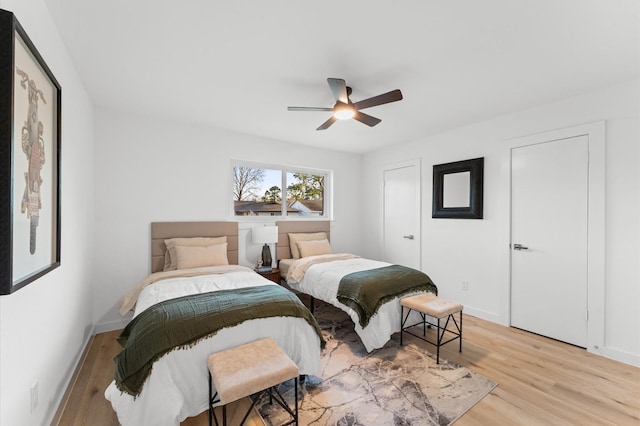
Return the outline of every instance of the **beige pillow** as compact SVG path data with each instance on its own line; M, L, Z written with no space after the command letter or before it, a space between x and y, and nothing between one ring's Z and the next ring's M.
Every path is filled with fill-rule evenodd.
M205 247L218 244L227 243L227 236L222 236L220 237L204 237L182 238L173 238L164 240L166 248L165 255L165 263L162 271L174 270L177 269L175 246L188 246Z
M289 238L291 253L293 258L297 259L301 257L300 252L298 248L298 241L324 240L328 240L327 234L324 232L319 232L315 233L288 233Z
M227 243L222 243L205 247L195 246L175 246L177 269L185 269L209 266L229 265L227 254Z
M325 240L298 241L298 246L300 253L301 257L305 257L317 255L328 254L332 253L331 247L328 240L324 239Z

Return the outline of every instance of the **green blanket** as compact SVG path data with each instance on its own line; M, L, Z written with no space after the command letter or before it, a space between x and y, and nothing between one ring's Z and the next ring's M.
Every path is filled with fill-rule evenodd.
M144 382L151 372L153 363L171 350L187 348L206 338L216 334L218 330L237 325L247 320L259 318L287 316L304 318L315 330L320 339L322 349L325 343L315 319L308 310L293 293L277 285L268 285L190 295L161 302L148 308L133 319L125 328L117 339L123 349L115 358L115 382L118 389L136 397L140 393Z
M338 301L354 310L358 314L361 327L366 327L372 317L378 310L381 305L392 299L412 292L423 291L428 291L437 295L437 287L426 274L420 271L400 265L393 265L389 266L352 273L344 276L340 281L337 296Z

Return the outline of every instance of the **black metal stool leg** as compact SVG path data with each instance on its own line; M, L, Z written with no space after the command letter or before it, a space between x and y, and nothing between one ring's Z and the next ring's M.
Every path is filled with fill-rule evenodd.
M441 342L442 341L440 331L440 318L438 318L437 321L437 328L438 326L437 333L437 364L439 364L439 354Z
M215 409L213 405L216 398L217 400L217 392L213 395L212 387L213 383L211 374L209 373L208 377L209 387L209 392L208 390L209 397L208 402L209 408L208 412L209 416L209 426L212 426L214 420L216 426L220 426L219 425L216 414L215 413ZM215 402L219 402L219 398L218 401Z
M404 308L401 304L400 326L400 346L404 345L403 344L403 337L404 319Z
M295 400L294 398L295 406L295 417L294 415L295 425L297 426L298 424L298 377L296 377L295 380Z
M459 337L460 340L459 345L459 352L462 352L462 311L460 311L460 320Z
M227 412L226 408L227 408L226 404L222 407L223 411L223 426L227 426Z

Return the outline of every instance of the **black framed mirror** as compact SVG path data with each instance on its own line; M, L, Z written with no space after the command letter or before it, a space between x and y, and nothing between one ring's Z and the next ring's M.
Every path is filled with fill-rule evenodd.
M483 219L483 179L484 157L437 165L433 165L433 191L432 218L439 218Z

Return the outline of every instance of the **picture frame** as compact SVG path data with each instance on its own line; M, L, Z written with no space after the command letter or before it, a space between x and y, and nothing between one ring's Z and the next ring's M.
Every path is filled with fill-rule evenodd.
M484 157L466 160L436 165L433 166L433 185L432 218L469 219L483 219L483 185Z
M6 295L15 292L60 266L60 234L61 217L60 206L61 96L60 85L13 13L0 8L0 106L0 295Z

